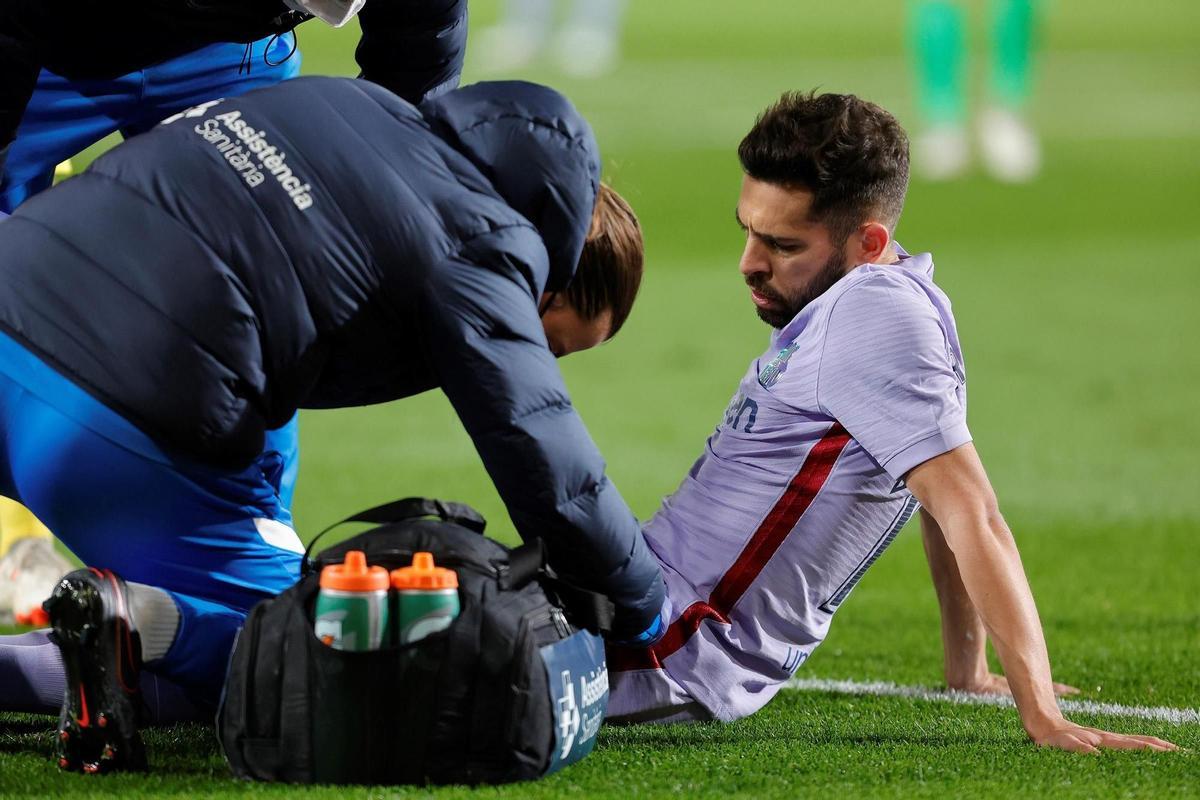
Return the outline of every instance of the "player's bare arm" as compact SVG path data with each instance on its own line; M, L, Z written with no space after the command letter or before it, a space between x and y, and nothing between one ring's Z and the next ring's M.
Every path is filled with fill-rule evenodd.
M924 546L940 608L944 657L944 673L948 688L973 693L1012 694L1005 676L990 672L986 656L987 633L983 623L963 584L956 560L937 522L930 513L922 508L920 516ZM1075 687L1055 682L1053 688L1056 696L1079 694Z
M1175 750L1176 745L1155 737L1119 734L1074 724L1064 718L1055 700L1048 656L1040 621L1012 534L1000 512L996 498L974 446L969 443L931 459L912 469L907 476L907 485L935 521L952 556L962 586L990 638L1002 664L1025 729L1034 743L1076 752L1095 753L1099 748ZM953 582L948 578L942 578L947 587Z

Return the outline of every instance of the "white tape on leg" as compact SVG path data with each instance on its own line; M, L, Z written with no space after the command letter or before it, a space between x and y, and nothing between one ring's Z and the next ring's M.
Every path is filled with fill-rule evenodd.
M264 518L256 518L254 522L257 530L264 542L276 548L303 555L305 549L294 529L287 525L276 520Z

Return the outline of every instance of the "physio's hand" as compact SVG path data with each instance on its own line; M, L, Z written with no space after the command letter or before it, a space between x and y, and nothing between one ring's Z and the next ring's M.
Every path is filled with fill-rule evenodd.
M1120 734L1075 724L1065 719L1060 719L1042 729L1028 731L1031 739L1039 746L1047 747L1080 753L1097 754L1101 748L1134 750L1173 751L1178 749L1176 744L1151 736Z
M623 647L640 648L648 648L657 643L665 633L667 628L662 612L654 618L648 627L640 633L630 638L620 639L614 639L613 643Z
M952 690L980 694L994 694L1011 696L1012 693L1005 676L993 673L987 673L982 676L966 680L947 680L948 688ZM1079 694L1080 690L1075 687L1060 683L1053 683L1052 687L1056 696L1067 696Z

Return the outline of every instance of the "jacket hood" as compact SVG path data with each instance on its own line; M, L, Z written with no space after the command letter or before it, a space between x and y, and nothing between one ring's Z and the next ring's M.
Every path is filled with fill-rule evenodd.
M419 106L434 133L460 151L481 171L507 203L536 227L548 251L550 270L544 290L559 291L566 287L573 277L590 224L599 184L600 155L590 126L563 95L545 86L521 81L481 82L449 92Z

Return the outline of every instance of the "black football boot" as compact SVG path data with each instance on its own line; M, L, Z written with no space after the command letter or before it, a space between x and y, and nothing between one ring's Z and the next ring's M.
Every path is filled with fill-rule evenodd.
M53 631L50 636L60 648L66 673L66 691L59 721L56 749L60 768L92 774L121 770L145 770L147 766L144 747L138 731L145 712L139 689L141 658L140 639L130 617L126 583L109 570L79 569L62 578L45 604Z

